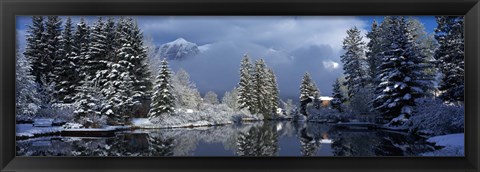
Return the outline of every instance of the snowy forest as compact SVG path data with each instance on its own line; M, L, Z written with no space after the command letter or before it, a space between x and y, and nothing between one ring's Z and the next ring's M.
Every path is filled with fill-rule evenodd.
M147 41L136 20L131 17L98 17L93 24L82 18L75 24L70 17L50 16L31 16L31 23L27 26L24 50L17 47L16 64L16 92L17 154L25 155L134 156L179 156L192 154L178 152L182 148L174 148L193 141L178 141L179 137L193 137L189 132L196 136L196 145L211 132L217 132L216 127L222 129L228 137L217 133L213 136L225 143L226 149L233 149L234 155L243 156L279 156L281 136L295 137L301 148L299 154L305 156L317 156L322 143L329 146L329 152L336 156L370 156L386 155L421 156L464 156L464 37L462 16L435 16L437 27L432 34L427 33L423 24L416 17L398 16L385 16L378 22L374 20L365 36L357 26L344 31L347 36L343 38L341 60L343 75L332 81L315 81L308 70L291 81L298 81L298 101L285 98L279 88L275 71L267 63L268 58L251 58L249 54L226 54L226 56L243 56L238 63L238 84L225 93L219 93L213 90L202 93L191 79L187 69L172 70L170 64L173 60L167 57L153 58L155 49ZM138 130L148 134L144 141L156 147L145 148L144 152L130 152L121 148L114 151L108 146L97 146L101 153L85 146L81 149L68 146L55 153L51 143L59 141L51 138L102 137L115 140L128 138L121 134ZM387 147L384 134L390 132L403 133L398 142L409 145L405 150L395 146L391 138ZM364 144L365 140L375 140L382 143L378 150L363 151L351 144ZM320 82L332 83L330 95L324 95L316 85ZM34 148L37 139L49 139L46 150ZM361 135L355 135L348 131L362 129ZM407 142L408 138L415 137L414 143ZM287 132L283 126L293 128ZM78 154L70 154L72 148ZM66 141L59 144L71 145ZM196 149L190 145L188 150Z

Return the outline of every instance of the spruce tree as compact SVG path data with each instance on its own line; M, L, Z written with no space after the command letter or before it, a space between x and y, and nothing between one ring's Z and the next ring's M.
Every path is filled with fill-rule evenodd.
M430 83L423 78L425 70L425 58L415 50L413 37L405 18L394 16L389 22L389 29L390 33L385 37L393 42L383 54L385 55L379 68L379 75L381 83L376 88L376 92L380 93L373 102L374 107L381 112L384 118L388 120L398 117L399 121L391 121L395 124L400 124L411 116L412 112L412 107L415 106L415 99L423 95L425 91L422 89L424 85Z
M250 59L246 54L241 61L240 72L240 80L238 86L238 100L239 108L242 109L247 108L252 113L254 113L253 94L253 84L252 86L253 81L253 77L251 74L253 69L252 68L252 64L250 63Z
M107 122L112 125L123 124L130 122L126 120L131 114L131 108L133 103L132 96L133 81L131 80L131 76L126 66L119 63L110 62L107 66L110 70L107 76L107 81L104 85L104 87L102 90L103 95L105 95L106 103L105 107L103 108L102 113L106 114L109 119Z
M61 60L62 50L61 52L62 47L61 40L62 30L61 26L62 24L60 16L48 16L45 25L45 39L47 40L46 51L46 56L42 63L45 74L47 78L46 82L52 82L57 83L61 80L61 76L56 75L54 71L55 71L54 67L59 66L62 59ZM56 95L58 94L58 90L54 90ZM57 99L57 95L54 97Z
M368 66L369 66L368 71L368 77L370 81L369 83L374 86L379 84L377 67L381 65L382 56L381 52L383 51L381 43L382 33L381 35L381 30L376 21L374 20L371 27L371 31L367 33L366 37L370 39L370 40L367 44L367 49L366 54Z
M311 98L311 97L315 98L319 98L314 96L320 95L319 94L318 91L314 82L311 78L309 73L307 72L306 72L303 77L300 87L300 101L305 101Z
M101 118L104 104L105 101L103 95L99 93L100 89L96 86L92 80L86 78L80 82L81 84L77 89L77 93L74 98L76 101L75 103L76 109L74 112L74 120L79 123L88 128L92 127L97 128L102 126L95 126L93 119L97 119Z
M464 77L465 73L464 68L464 49L463 16L437 16L436 19L438 25L435 31L435 39L438 41L439 45L435 52L435 58L438 62L437 66L443 75L439 85L439 89L442 93L440 97L445 101L450 102L464 101Z
M344 65L344 73L346 77L346 81L345 83L348 89L348 98L350 99L360 90L367 84L366 76L367 77L365 60L364 45L365 44L362 40L362 36L360 34L360 30L354 26L354 28L347 30L347 36L343 42L343 48L346 52L341 56L341 60Z
M79 23L77 24L75 34L74 32L74 37L73 50L70 58L74 65L75 65L76 71L75 79L72 83L76 87L80 87L81 85L81 81L85 79L85 78L88 74L86 70L90 67L88 66L87 65L87 56L89 48L90 36L89 32L90 34L89 28L86 23L84 18L81 18Z
M340 80L338 77L335 81L335 83L333 85L333 99L331 100L331 104L332 108L336 109L340 112L343 112L342 104L346 101L345 97L342 95L344 95L341 90L341 85Z
M267 73L267 69L265 63L263 59L260 59L255 62L255 68L254 70L255 72L253 76L253 96L252 100L254 100L254 104L255 110L254 108L254 113L258 113L264 115L264 117L268 117L271 113L268 105L269 105L270 101L268 97L269 92L269 88L267 78L268 80Z
M279 93L278 86L275 74L271 68L268 68L267 72L268 80L269 92L268 96L269 100L269 108L272 113L276 113L276 112L279 107Z
M107 42L112 41L107 39L107 34L105 31L105 24L102 18L100 16L93 26L92 26L90 34L90 39L88 51L86 58L86 66L90 68L84 69L88 74L89 80L94 80L98 85L102 85L106 82L105 78L101 77L103 75L97 75L97 72L107 69L107 65L108 63L106 47Z
M44 63L46 56L47 41L46 38L45 33L44 16L32 16L32 24L28 26L27 33L26 44L26 48L24 54L26 58L30 59L32 66L32 75L34 76L37 83L41 83L41 77L46 73Z
M77 77L76 67L72 58L72 54L74 43L72 22L70 17L67 17L62 34L61 43L61 47L59 55L57 58L59 64L54 66L54 74L58 77L56 86L57 94L57 98L59 102L66 103L73 103L73 98L76 92L75 78Z
M163 59L161 63L161 67L159 72L156 78L155 87L154 85L151 107L149 114L148 113L149 118L155 117L159 117L163 115L171 115L174 111L175 103L174 105L175 99L175 98L172 93L172 88L169 82L170 82L171 73L166 59Z
M148 59L146 49L143 42L143 34L137 24L133 19L129 18L128 21L128 25L131 31L130 34L131 34L130 41L132 49L132 56L127 60L134 66L131 68L131 72L133 75L134 85L134 96L133 98L135 102L139 102L142 105L149 101L151 92L152 86L150 79L151 74L150 73L149 68L147 61Z

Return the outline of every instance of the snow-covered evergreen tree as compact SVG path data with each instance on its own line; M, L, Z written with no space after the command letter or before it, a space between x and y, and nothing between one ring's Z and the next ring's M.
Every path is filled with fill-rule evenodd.
M204 98L203 98L205 103L215 105L219 103L218 99L218 95L215 92L209 91L205 94Z
M340 112L343 112L344 110L342 106L346 99L343 95L345 94L343 92L342 94L341 85L343 83L341 83L339 78L338 77L335 81L335 82L333 85L333 99L331 100L331 104L332 108L336 109Z
M270 88L268 82L268 73L267 68L263 59L260 59L255 62L255 64L252 87L253 96L252 100L254 100L254 112L252 113L257 113L261 114L265 116L269 116L271 113L269 106L270 102L269 97L270 92Z
M366 54L368 66L368 77L370 81L369 83L375 86L379 84L378 77L377 78L378 73L377 69L379 65L380 66L382 58L383 57L381 53L383 52L382 45L382 36L381 29L378 25L378 23L374 20L371 27L371 31L367 33L366 37L370 39L368 43L367 44L367 50L365 54Z
M36 113L40 107L40 101L38 97L37 87L38 87L35 81L35 77L31 74L32 68L29 60L24 55L17 52L16 65L16 81L15 85L16 93L16 110L17 114L16 115L17 120L25 120L33 118Z
M132 67L131 72L134 77L134 85L133 83L135 95L134 99L142 104L143 104L149 100L151 96L150 97L152 86L150 79L151 74L149 70L148 59L146 48L143 42L143 34L138 26L138 24L129 17L129 26L131 30L131 44L133 52L133 56L129 60L133 65L133 69Z
M45 69L45 60L46 56L47 40L45 34L44 16L32 16L32 24L28 26L27 33L26 44L26 48L24 54L26 58L30 59L32 66L32 75L35 76L35 81L40 84L41 80L41 77L47 73Z
M202 103L201 99L202 99L195 85L190 79L190 77L188 73L182 68L181 68L174 74L171 81L172 88L172 94L174 95L175 99L175 105L179 108L198 109L200 103L201 104Z
M70 17L67 17L62 34L61 40L61 48L59 54L57 57L58 64L54 66L54 72L53 70L54 75L59 76L56 80L57 84L56 83L57 96L58 102L63 103L73 103L73 98L76 92L76 79L77 75L75 62L72 58L72 53L74 44L73 31L73 27L72 22Z
M53 82L58 83L61 79L62 76L55 75L55 71L54 67L59 65L61 61L60 57L62 52L61 50L62 48L61 40L62 36L62 27L61 29L62 22L60 16L48 16L45 25L45 35L47 42L46 49L46 56L42 63L44 71L46 76L47 82ZM58 90L55 90L55 95L57 95ZM57 99L57 96L54 97Z
M444 101L451 102L464 101L464 77L465 73L464 68L464 49L463 16L437 16L436 18L438 25L435 31L435 39L438 41L439 45L435 52L435 59L438 60L438 69L442 72L443 76L438 89L442 92L441 97Z
M77 24L74 35L73 42L73 50L70 57L71 61L75 66L76 71L74 79L72 83L75 87L80 87L81 83L80 82L84 80L84 79L88 73L84 70L88 68L86 60L87 57L90 39L90 33L89 28L86 23L84 18L81 18L79 23L77 23ZM77 90L79 89L74 89Z
M352 98L355 94L357 92L362 89L367 83L367 79L366 64L364 48L365 43L362 40L361 31L355 27L347 30L347 36L343 42L343 48L346 52L341 56L341 60L343 63L344 73L346 77L346 81L345 83L348 89L348 99Z
M240 72L240 81L238 85L238 89L239 93L238 96L238 100L239 108L242 109L246 108L251 111L250 112L254 113L253 90L253 76L251 75L253 70L252 67L252 63L251 65L250 59L246 54L241 61Z
M436 90L434 82L435 78L438 73L438 71L435 66L436 61L434 57L434 52L438 45L435 39L433 34L429 34L425 31L425 27L419 19L413 17L409 17L405 20L407 20L409 29L411 30L414 42L414 51L419 54L423 57L423 63L425 71L422 76L418 76L423 80L430 81L430 84L424 84L422 89L425 91L423 96L429 97L433 96Z
M91 28L89 45L88 52L86 56L86 63L83 70L88 73L86 75L89 80L93 80L97 85L102 85L106 82L106 78L99 74L97 76L97 72L107 69L107 65L109 61L107 57L106 45L108 41L113 41L111 40L107 40L107 32L105 32L105 24L102 18L98 16L98 19Z
M381 83L376 88L376 92L380 93L375 99L373 103L374 107L381 112L384 118L388 120L396 118L393 124L401 124L412 115L412 107L415 106L415 99L423 95L425 90L423 90L425 84L429 84L431 83L423 78L426 67L424 57L417 51L415 51L414 40L408 23L404 17L392 16L389 21L389 34L384 36L392 42L387 51L383 52L384 56L381 66L379 68L379 75Z
M100 90L91 79L86 78L81 82L82 86L77 87L77 92L78 92L74 98L76 101L75 103L76 109L73 114L75 122L82 124L85 128L98 128L102 127L103 123L97 123L96 119L102 119L102 111L105 105L105 100L102 94L99 94Z
M269 88L268 94L269 108L272 114L276 113L276 112L279 107L279 93L278 86L275 74L271 68L268 68L267 71L267 76L268 81L267 81ZM268 116L263 116L266 118L268 118Z
M149 118L155 117L159 117L163 115L169 115L174 112L175 102L175 98L172 93L172 88L170 84L170 80L171 74L168 64L167 60L163 59L161 63L161 67L159 73L156 78L155 87L154 85L151 107L149 114L148 113Z
M311 98L318 98L319 94L320 94L316 85L314 82L311 78L309 73L307 72L306 72L303 77L302 81L300 85L300 100L303 101L304 101Z
M110 62L107 66L110 70L107 76L107 81L104 85L102 92L104 95L106 100L106 104L103 110L101 111L109 117L107 122L112 125L123 124L127 122L125 119L131 116L131 108L133 103L132 96L133 81L131 80L131 76L127 68L123 65L118 63Z

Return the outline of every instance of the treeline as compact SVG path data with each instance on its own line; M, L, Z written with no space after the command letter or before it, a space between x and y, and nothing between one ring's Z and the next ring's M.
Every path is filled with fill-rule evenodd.
M29 97L17 103L17 109L31 108L27 112L33 115L42 109L46 109L53 105L64 104L75 104L74 119L83 124L92 125L92 119L106 117L107 123L113 125L126 123L128 119L134 115L148 112L151 94L152 85L148 68L146 50L143 44L143 36L135 20L131 18L120 17L116 19L111 17L105 20L100 16L93 25L88 25L83 17L75 26L69 16L64 23L59 16L32 16L32 24L28 26L25 52L17 54L18 59L27 60L31 63L17 63L17 68L29 69L23 75L17 75L17 79L28 79L28 83L16 83L28 88L35 88L36 93L24 94L17 88L17 97ZM40 100L34 98L40 96Z
M463 16L436 16L437 26L434 37L426 33L422 24L416 19L410 17L392 16L387 16L381 23L373 22L371 29L367 36L370 40L367 44L361 40L360 30L355 27L347 31L347 36L344 40L343 45L345 52L341 57L345 77L337 79L333 87L333 94L332 107L341 111L345 111L347 105L356 113L361 115L378 114L386 122L393 122L392 124L399 125L412 116L417 98L431 98L440 97L445 103L454 104L462 104L464 97L464 53Z

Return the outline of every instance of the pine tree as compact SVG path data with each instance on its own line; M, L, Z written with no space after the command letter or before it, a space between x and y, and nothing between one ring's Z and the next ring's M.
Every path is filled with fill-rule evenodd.
M275 74L271 68L268 68L267 71L268 85L270 89L269 90L268 98L269 100L269 108L272 113L276 113L276 112L279 107L279 93L278 86Z
M333 85L333 99L331 101L331 105L335 110L336 108L339 112L343 112L342 104L346 101L345 97L342 95L344 95L341 90L341 85L340 80L338 77Z
M54 75L59 76L56 81L57 82L55 90L57 90L57 98L59 102L64 103L73 103L73 98L76 92L76 87L75 83L77 75L76 68L74 62L72 58L72 53L74 44L73 33L73 28L71 18L67 17L64 27L61 40L61 47L58 58L58 65L54 65L54 72L53 70Z
M101 118L105 100L102 94L98 94L100 90L97 87L92 80L86 78L81 82L82 86L77 87L77 92L78 92L74 98L76 101L75 103L76 109L74 112L74 120L79 123L88 128L92 127L96 128L101 127L94 123L93 119L97 118Z
M32 66L32 75L35 76L35 81L40 84L41 77L46 73L44 63L46 56L47 41L46 38L45 33L44 16L32 16L32 25L29 25L27 30L28 34L26 40L26 49L24 53L26 58L30 59Z
M341 60L344 65L344 73L346 77L346 81L345 83L348 89L348 98L351 99L355 94L357 92L364 87L367 83L366 76L367 76L366 69L364 48L364 44L365 44L362 40L362 36L360 36L360 30L355 27L354 28L347 30L347 36L343 42L343 49L346 51L344 55L341 56Z
M106 34L106 40L110 40L108 41L106 41L105 50L107 53L107 58L109 61L113 61L116 54L115 51L117 45L116 42L116 37L117 33L116 28L115 21L113 17L109 17L106 22L105 24L104 31Z
M370 40L367 44L367 49L366 53L367 61L369 67L368 69L368 73L370 81L370 84L375 86L379 84L377 67L380 66L382 58L383 57L381 53L383 51L381 41L382 36L381 29L378 25L376 21L374 20L371 27L371 31L367 33L366 37L370 39Z
M436 18L438 25L435 31L435 38L438 42L439 46L435 53L435 58L438 62L438 67L443 75L442 79L439 85L439 89L442 93L440 97L445 101L449 102L464 101L464 77L465 73L464 68L464 47L463 16L437 16Z
M436 75L438 72L435 66L436 61L434 57L434 52L437 46L438 46L433 34L428 34L425 30L424 25L417 19L413 17L409 17L406 19L414 41L414 51L422 57L424 62L423 63L425 72L421 73L423 75L418 77L423 79L421 80L429 81L429 84L423 84L422 90L425 90L423 96L429 97L433 96L436 89L434 82Z
M141 106L142 105L149 101L151 92L152 86L150 79L151 74L150 73L149 68L147 61L148 59L146 49L143 42L143 34L139 28L137 23L130 18L127 19L127 25L130 29L130 35L131 33L130 41L132 49L132 56L127 60L134 66L131 68L131 72L133 75L134 85L134 96L133 98L135 102L139 102Z
M253 87L252 93L253 91L253 96L252 100L254 100L254 112L252 113L258 113L264 115L264 117L268 117L271 113L268 105L269 105L270 101L268 97L269 92L269 88L267 78L268 80L267 68L263 59L260 59L255 62L255 65L253 79Z
M319 95L319 93L314 82L311 78L309 73L307 72L306 72L303 77L300 87L300 99L301 101L305 101L311 98L311 97L316 98L315 96Z
M175 103L174 105L175 99L175 98L172 93L172 88L169 82L170 82L170 77L171 73L166 59L163 59L161 63L161 68L158 75L157 76L156 81L153 92L154 91L152 99L151 108L149 115L148 113L149 118L155 117L159 117L163 115L169 115L173 113L174 111Z
M97 72L107 69L107 65L109 61L107 57L106 45L109 40L107 40L107 34L105 31L105 24L101 17L99 17L95 24L92 26L90 34L90 39L88 51L86 58L86 65L90 68L84 69L87 73L87 77L95 82L99 85L103 85L106 81L103 75L97 75Z
M73 63L75 66L76 71L75 80L71 83L76 87L80 87L81 83L80 82L84 80L87 74L88 74L86 70L90 67L88 66L87 65L87 57L90 39L89 28L85 22L85 18L81 18L79 23L77 24L75 33L74 34L74 39L73 50L70 58Z
M103 95L105 95L106 103L102 113L107 115L109 119L107 122L112 125L123 124L130 122L125 119L131 116L131 108L133 103L132 96L133 81L131 80L131 76L126 66L118 63L111 62L106 66L110 69L107 77L107 81L104 85L104 87L102 90Z
M37 85L35 81L35 77L31 74L32 68L29 60L22 54L17 53L16 64L16 82L15 86L16 94L16 118L21 120L26 119L32 118L36 114L40 107L40 101L38 97L39 96L37 90Z
M51 82L58 83L61 79L62 76L55 75L55 71L54 67L59 66L62 59L58 58L62 56L62 47L61 40L62 30L61 26L62 24L60 16L48 16L45 25L45 36L47 41L46 50L46 56L43 61L44 73L47 77L47 82ZM57 94L58 90L55 90L55 94ZM54 97L57 99L57 96Z
M250 59L246 54L241 61L240 72L240 80L238 85L238 89L239 93L238 96L238 100L239 108L242 109L247 108L252 113L254 112L253 95L253 90L252 92L253 87L252 82L253 84L253 77L251 74L253 69L252 68L252 64L250 63Z
M424 80L425 64L425 58L415 50L414 44L414 40L408 25L404 17L391 17L389 24L390 33L385 37L393 42L383 54L385 55L379 68L379 75L381 83L376 88L376 92L380 93L375 99L373 103L374 107L381 112L384 118L388 120L398 117L399 120L408 119L412 113L412 107L415 106L415 99L423 95L425 91L423 85L430 83ZM396 123L397 122L401 123L403 121L391 121Z

